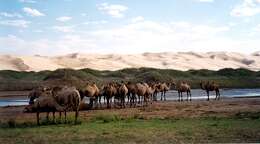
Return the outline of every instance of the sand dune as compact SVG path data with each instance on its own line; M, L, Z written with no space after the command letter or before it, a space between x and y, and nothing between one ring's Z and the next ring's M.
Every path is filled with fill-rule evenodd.
M182 70L197 69L203 69L218 70L224 68L244 68L256 71L260 71L260 52L256 52L250 55L232 52L210 52L206 53L184 52L175 53L169 52L170 53L165 52L163 53L148 53L127 55L121 54L83 54L75 53L62 56L50 57L36 55L34 56L22 56L0 55L0 70L34 71L49 70L54 70L60 68L71 68L75 69L90 68L100 70L116 70L124 68L153 67L151 68L172 69Z

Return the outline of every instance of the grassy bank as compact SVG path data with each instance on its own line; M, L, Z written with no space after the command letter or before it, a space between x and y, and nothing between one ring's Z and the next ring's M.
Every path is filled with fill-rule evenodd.
M165 143L184 142L189 143L198 142L202 143L215 142L219 143L226 142L260 142L260 121L259 116L251 118L249 117L245 118L243 114L242 117L226 118L217 118L211 117L190 119L192 118L170 119L151 119L147 120L140 118L133 118L121 119L116 116L106 115L102 115L96 117L89 121L85 121L78 125L65 124L53 125L44 125L39 127L32 124L23 128L24 124L15 126L17 128L4 127L0 129L0 143L24 143L28 144L33 143L88 143Z
M260 72L257 72L244 69L223 69L218 71L204 70L196 70L182 71L167 69L141 68L129 68L116 71L101 71L90 69L73 70L71 69L60 69L53 71L29 72L22 72L12 71L6 70L0 71L0 90L29 90L38 85L43 84L58 84L73 85L79 87L79 88L87 82L95 82L99 84L112 81L127 81L138 82L142 81L147 82L156 82L160 81L164 82L175 81L175 82L182 81L186 81L190 83L193 88L198 88L201 81L214 81L218 83L223 88L260 88Z

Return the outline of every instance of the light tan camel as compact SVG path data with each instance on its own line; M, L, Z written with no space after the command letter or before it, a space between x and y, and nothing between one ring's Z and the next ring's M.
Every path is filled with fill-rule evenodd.
M211 91L215 91L216 95L215 100L219 100L220 98L219 85L217 85L217 84L213 82L211 84L209 81L206 83L202 82L201 81L200 86L202 90L206 90L208 98L207 100L209 101L209 92Z
M90 84L87 84L84 88L80 90L81 99L83 99L85 97L89 97L90 99L90 106L92 109L93 105L93 102L94 100L96 105L97 104L98 98L100 95L100 91L96 84L94 83Z
M147 106L148 97L147 96L147 88L148 90L147 84L143 83L137 83L136 86L137 95L141 98L140 101L140 103L143 107L144 105L142 101L142 98L143 100L144 98L144 102Z
M159 83L157 86L157 87L159 91L160 93L161 91L161 102L162 100L166 101L166 95L165 97L166 92L170 90L172 83ZM163 98L164 96L164 100Z
M150 84L148 87L147 92L147 96L148 94L149 102L150 100L152 104L153 101L155 96L154 95L155 92L157 88L155 84Z
M125 82L120 82L122 83L118 85L117 94L118 95L120 100L121 108L124 107L125 109L125 99L128 93L128 89L124 83Z
M150 83L149 85L151 88L153 92L151 99L153 101L157 101L157 96L160 91L159 87L160 89L160 84L162 83Z
M181 82L177 87L178 95L179 97L179 101L183 101L183 98L182 93L185 92L187 93L187 101L190 100L191 102L191 90L190 85L185 82Z

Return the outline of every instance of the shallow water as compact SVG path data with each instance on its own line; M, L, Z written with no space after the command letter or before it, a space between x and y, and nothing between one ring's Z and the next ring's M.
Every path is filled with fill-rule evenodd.
M252 97L252 96L256 97L260 97L260 89L224 89L220 91L221 97L229 98L236 97ZM22 105L26 105L28 104L28 100L27 97L3 97L5 98L0 98L0 106L7 106ZM207 92L200 89L194 89L191 91L192 97L192 99L205 99L207 98L206 93ZM178 99L178 95L177 91L173 90L172 91L168 91L166 94L166 99L169 100L176 100ZM215 92L211 92L210 94L210 98L213 99L215 98ZM183 99L186 99L186 93L183 93ZM160 94L158 94L157 99L158 100L160 100ZM88 98L84 101L88 102Z

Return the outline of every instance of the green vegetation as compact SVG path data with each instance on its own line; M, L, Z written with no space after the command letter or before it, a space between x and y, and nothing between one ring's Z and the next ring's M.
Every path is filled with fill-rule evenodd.
M252 118L247 114L239 114L231 118L217 118L213 117L197 118L192 119L190 118L183 118L179 119L173 118L168 118L160 119L156 118L147 120L140 117L122 118L118 116L106 114L102 114L95 117L90 120L82 122L81 124L75 125L70 124L48 125L43 125L39 127L32 123L15 124L15 121L10 122L10 127L2 127L0 130L0 143L24 143L28 144L33 143L105 143L174 143L178 142L193 143L215 143L238 142L260 142L260 125L259 112ZM248 116L250 117L243 117Z
M43 83L46 84L59 84L74 85L80 87L87 82L91 82L95 81L96 83L101 84L105 82L114 81L122 81L120 80L138 82L143 81L147 82L156 81L163 81L167 82L172 81L178 82L179 81L186 81L190 83L193 88L198 88L200 81L214 81L220 84L221 88L260 88L260 72L257 72L244 69L223 69L218 71L204 70L196 70L182 71L167 69L141 68L129 68L116 71L101 71L89 69L74 70L72 69L60 69L53 71L29 72L21 72L5 70L0 72L0 90L29 90L38 85Z

